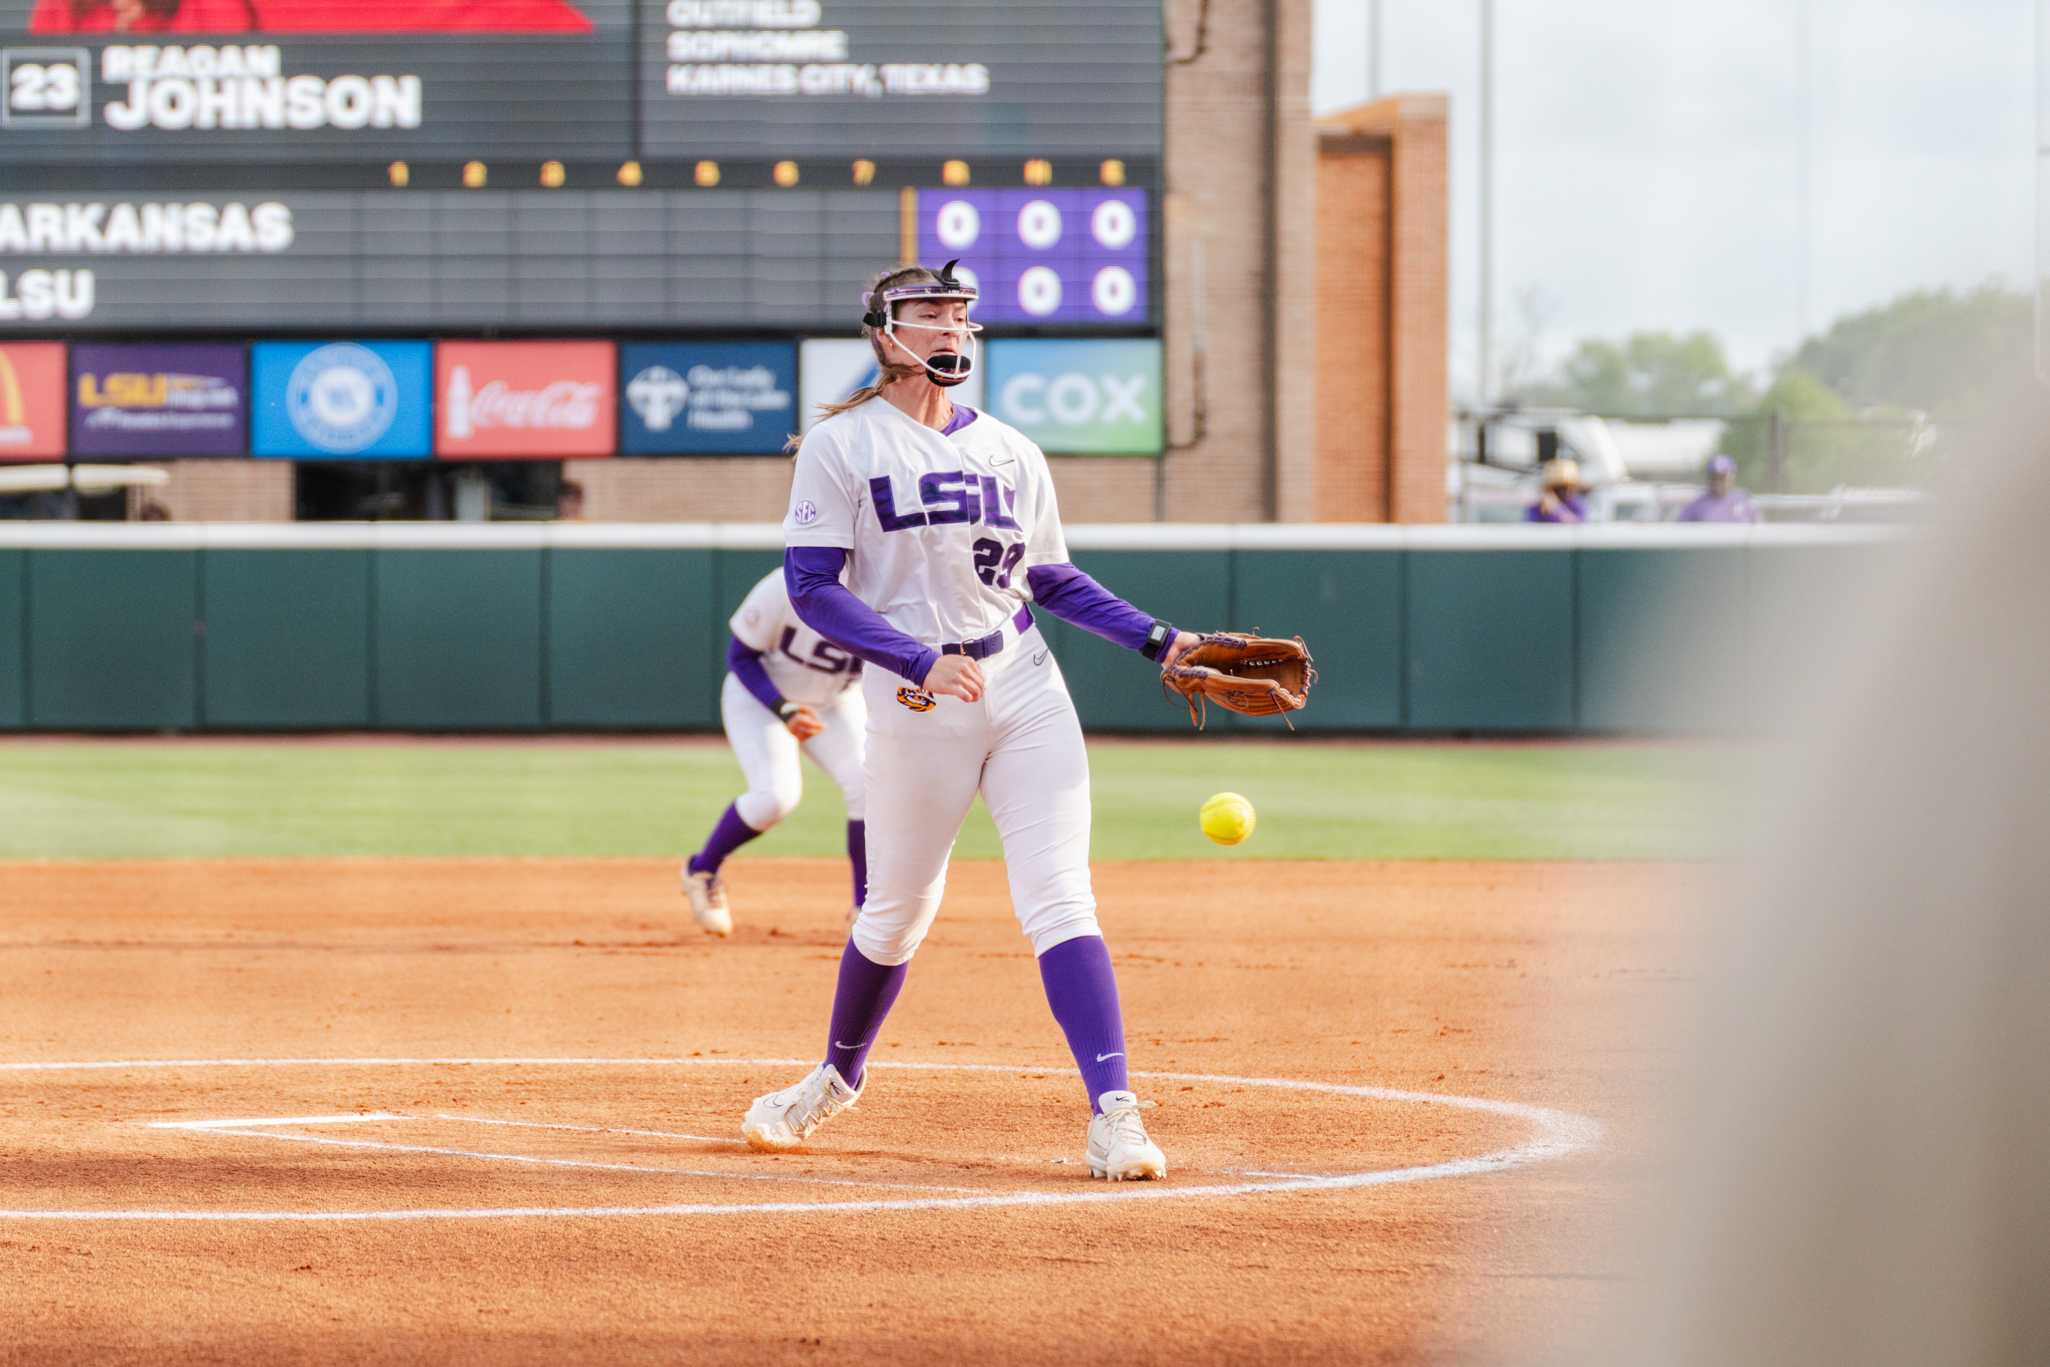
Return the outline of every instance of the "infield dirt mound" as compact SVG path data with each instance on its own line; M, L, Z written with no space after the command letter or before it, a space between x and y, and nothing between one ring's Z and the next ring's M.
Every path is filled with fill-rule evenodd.
M674 1066L413 1064L0 1071L0 1209L333 1210L722 1206L722 1215L252 1224L2 1220L1 1360L809 1360L985 1354L1023 1360L1570 1358L1595 1300L1620 1287L1585 1241L1617 1199L1607 1174L1630 1151L1657 1048L1634 1032L1637 1011L1693 962L1692 869L1635 865L1230 863L1098 865L1098 884L1139 1070L1373 1086L1533 1104L1593 1115L1609 1130L1599 1151L1514 1171L1340 1191L987 1208L954 1198L1094 1189L1078 1160L1086 1107L994 864L963 863L876 1056L881 1063L1009 1064L995 1072L878 1068L868 1097L797 1156L752 1156L736 1140L746 1099L797 1071L743 1060L816 1057L839 953L846 870L838 861L737 860L730 868L738 930L723 944L696 935L668 862L520 860L1 864L0 1007L9 1061L564 1058L685 1060ZM1141 1082L1179 1187L1441 1163L1519 1143L1531 1127L1516 1116L1211 1081ZM903 1208L762 1211L825 1201Z

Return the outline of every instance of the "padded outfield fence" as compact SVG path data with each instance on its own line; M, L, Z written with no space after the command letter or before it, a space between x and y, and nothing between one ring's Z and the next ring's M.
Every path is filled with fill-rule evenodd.
M750 585L780 561L780 529L768 525L499 524L64 524L0 525L0 731L391 731L716 730L728 615ZM1787 702L1785 680L1762 688L1765 643L1775 627L1827 632L1842 588L1868 575L1897 534L1855 528L1087 525L1069 529L1074 561L1134 602L1183 626L1252 628L1307 637L1322 676L1298 725L1302 733L1680 733L1740 730ZM1086 725L1096 731L1186 733L1187 715L1156 688L1144 661L1041 614ZM1212 711L1212 730L1280 734L1283 726Z

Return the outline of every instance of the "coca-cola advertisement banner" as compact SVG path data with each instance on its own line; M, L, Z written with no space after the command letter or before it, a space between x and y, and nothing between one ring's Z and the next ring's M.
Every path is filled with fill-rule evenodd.
M614 343L599 341L443 342L436 349L436 455L447 459L578 458L612 455L616 429L616 371Z
M164 345L80 344L72 349L71 451L76 456L147 458L170 456L228 456L246 454L246 356L241 345L190 344Z

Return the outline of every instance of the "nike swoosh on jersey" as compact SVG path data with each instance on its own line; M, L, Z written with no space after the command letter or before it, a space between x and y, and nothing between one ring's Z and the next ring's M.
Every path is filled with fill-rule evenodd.
M1035 667L1043 664L1047 657L1047 651L1043 650L1035 653L1032 662Z

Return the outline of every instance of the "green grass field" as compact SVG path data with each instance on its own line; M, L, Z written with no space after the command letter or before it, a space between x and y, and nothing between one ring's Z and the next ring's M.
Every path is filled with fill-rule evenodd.
M690 742L273 743L0 742L0 859L355 855L652 856L693 849L740 784L738 767L722 744ZM1336 744L1194 740L1184 743L1092 743L1097 859L1259 858L1627 859L1711 857L1718 847L1701 798L1722 760L1708 747L1653 745ZM795 816L749 849L766 855L840 854L842 807L829 778L807 764L805 801ZM1260 814L1255 837L1228 852L1207 843L1195 824L1199 803L1220 789L1245 793ZM961 858L998 856L996 835L978 802L957 848Z

